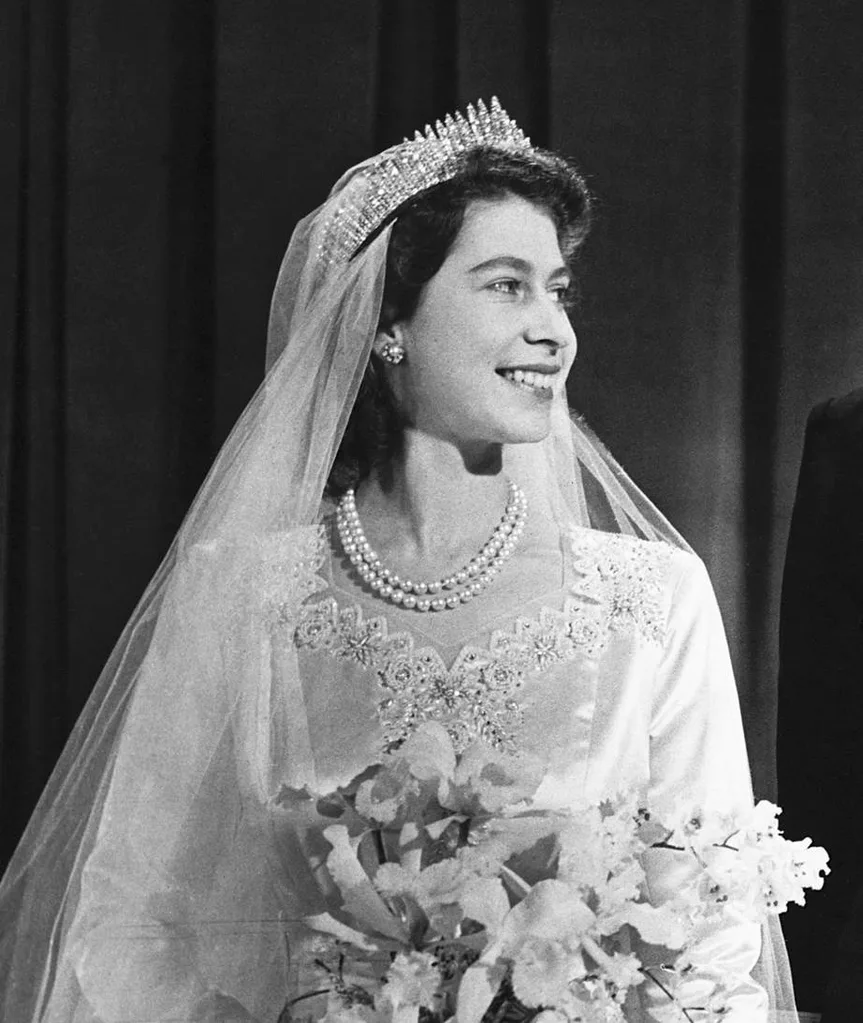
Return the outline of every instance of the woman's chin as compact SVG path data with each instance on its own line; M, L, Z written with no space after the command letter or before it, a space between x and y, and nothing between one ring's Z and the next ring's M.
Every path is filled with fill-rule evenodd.
M523 417L514 420L507 424L502 440L502 444L511 445L539 443L547 438L551 429L551 416L547 415L533 417L529 420Z

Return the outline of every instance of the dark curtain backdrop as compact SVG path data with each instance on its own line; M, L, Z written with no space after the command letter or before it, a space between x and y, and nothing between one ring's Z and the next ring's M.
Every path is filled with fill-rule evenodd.
M772 792L777 609L782 561L806 412L814 402L863 384L863 105L863 6L834 1L827 19L818 0L721 0L700 4L675 0L400 0L5 0L0 10L0 578L2 589L0 741L3 855L9 853L118 633L157 564L219 445L261 378L269 294L291 229L345 167L446 111L495 92L536 141L577 157L600 199L597 227L585 253L572 398L634 477L687 535L712 572L732 647L759 794Z

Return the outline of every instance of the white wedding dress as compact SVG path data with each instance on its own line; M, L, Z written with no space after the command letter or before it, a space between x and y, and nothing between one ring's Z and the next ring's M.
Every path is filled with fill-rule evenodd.
M235 726L199 771L183 758L196 738L172 733L172 713L189 729L190 707L132 707L124 741L142 746L122 751L122 760L138 767L113 777L100 833L85 870L77 922L69 941L70 992L81 985L80 1016L59 1011L57 1020L91 1020L84 1003L104 1022L195 1019L196 1006L225 1005L225 1021L242 1005L251 1019L274 1023L286 999L321 985L291 922L321 909L319 821L282 808L282 786L325 792L347 783L425 719L444 722L459 747L479 737L501 747L542 756L548 768L535 800L546 808L576 807L628 789L638 789L657 810L683 805L721 811L744 810L752 800L738 704L723 630L707 573L698 557L667 545L575 526L563 534L528 528L521 548L484 596L454 611L423 615L387 603L356 585L328 518L319 533L309 530L303 562L286 571L274 548L261 551L257 574L236 589L240 600L256 594L258 606L234 611L261 623L244 655L269 681L260 691L274 693L269 706L238 708ZM732 918L703 937L696 954L706 978L713 969L738 974L729 1023L760 1023L767 1019L766 994L748 977L760 953L760 928ZM199 637L189 635L187 657L202 656L230 676L236 632L229 626L203 655ZM674 1019L665 994L643 983L634 1021ZM662 902L681 879L660 851L649 877L651 899ZM164 842L172 800L188 823ZM289 709L274 731L277 698ZM197 551L198 561L217 563L219 554ZM298 679L299 691L285 693L282 680ZM197 792L184 791L188 777L200 778Z

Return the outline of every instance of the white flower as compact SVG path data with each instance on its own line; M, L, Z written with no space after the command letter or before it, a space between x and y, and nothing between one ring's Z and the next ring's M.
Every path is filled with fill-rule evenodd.
M609 993L604 983L600 980L587 980L579 985L571 994L565 1008L568 1019L577 1023L626 1023L621 1006Z
M321 1023L374 1023L379 1018L372 1007L355 1002L348 1005L338 992L331 990L328 996L326 1014L321 1018Z
M740 830L748 834L755 841L765 838L778 838L781 833L778 822L778 817L781 812L779 807L765 800L760 800L740 821Z
M642 884L644 874L636 860L645 847L639 833L640 824L633 800L604 803L601 807L585 809L572 816L559 832L560 855L558 876L584 889L607 890L608 901L622 895L624 889L634 890Z
M671 845L681 845L699 855L705 849L729 843L739 830L739 826L731 815L716 813L707 813L701 807L679 807L677 812L671 817L669 831L674 832L669 840Z
M827 852L822 848L812 846L809 837L795 842L783 838L777 819L781 811L772 803L761 801L742 819L736 843L744 856L757 861L760 882L758 896L753 900L761 913L782 913L790 902L805 904L804 889L821 889L825 874L829 872Z
M357 789L355 805L357 813L368 820L393 827L418 816L429 799L429 785L425 785L415 777L406 761L392 757L379 770L374 777L361 783Z
M691 927L685 915L669 903L658 907L644 902L631 902L617 908L614 913L599 918L597 925L599 933L609 936L616 934L623 926L628 924L636 929L644 941L650 944L664 946L670 949L682 948L690 936Z
M722 818L725 837L720 841L701 844L695 852L704 869L696 876L689 889L697 893L697 910L700 916L716 915L731 907L758 922L768 915L784 912L790 901L804 905L806 888L820 888L823 884L823 874L829 871L827 854L821 847L812 847L809 839L791 842L782 836L776 818L779 811L773 804L762 801L740 820L738 828L727 818ZM709 824L704 829L715 834L716 828Z
M473 920L494 932L498 929L510 907L506 892L500 880L495 877L480 877L470 870L462 858L445 859L417 872L410 871L397 864L391 863L381 865L375 877L375 888L384 897L399 897L412 899L425 913L433 930L443 937L455 937L455 927L466 918Z
M523 755L506 754L484 743L475 743L463 751L451 777L443 780L439 792L439 800L442 806L469 816L497 813L522 803L534 795L543 777L544 767L539 760Z
M495 873L499 870L500 866L512 857L530 850L543 839L552 836L556 837L563 827L568 825L569 816L534 812L510 817L496 817L482 822L471 830L471 847L458 853L468 861L477 863L476 871L487 875L492 864L496 864ZM485 863L486 867L480 867L479 863Z
M614 985L625 997L625 993L630 987L640 985L645 978L641 972L641 963L637 956L631 953L627 954L616 952L611 955L609 962L604 964L604 970L608 977Z
M786 910L789 902L805 905L805 888L820 889L824 884L823 874L829 873L827 853L822 847L811 847L811 840L807 838L800 841L774 840L764 850L759 863L759 872L761 883L761 896L760 905L767 913L780 913Z
M486 929L490 935L497 935L510 909L509 899L500 880L496 878L475 878L466 886L460 901L467 919L475 921Z
M534 938L563 941L577 946L581 936L589 930L596 920L595 915L573 887L555 879L548 879L536 883L524 899L510 910L503 922L499 941L502 953L514 958L523 945Z
M791 843L794 853L793 859L794 875L803 887L818 890L823 887L825 875L829 873L829 857L827 851L822 847L811 846L811 838L806 838L800 841Z
M586 971L583 958L578 947L572 949L560 941L536 937L525 942L515 956L512 972L512 984L515 995L523 1004L531 1007L548 1006L561 1006L569 999L571 982L584 977Z
M710 846L701 851L704 864L704 871L695 877L699 898L701 915L708 916L723 912L728 908L733 907L753 919L757 919L759 898L762 888L762 881L759 870L761 857L757 850L745 847L739 850L716 846Z
M645 871L639 862L634 859L616 873L611 874L603 884L596 886L596 890L601 914L611 913L628 903L636 901L642 897L645 879Z
M444 726L433 720L421 724L392 756L395 760L402 760L409 764L411 772L416 778L424 781L451 778L456 768L457 758L450 735Z
M608 851L603 842L601 818L598 810L588 810L576 816L559 831L559 878L577 887L588 889L599 887L606 882L615 863L610 862Z
M440 988L441 977L431 953L412 951L407 953L399 953L389 968L380 1001L391 1006L396 1010L405 1007L418 1007L433 1008Z
M473 874L465 868L461 860L453 858L437 862L419 871L409 870L396 863L384 863L376 873L374 883L377 890L385 896L404 895L413 896L425 908L458 902L467 884L473 880Z

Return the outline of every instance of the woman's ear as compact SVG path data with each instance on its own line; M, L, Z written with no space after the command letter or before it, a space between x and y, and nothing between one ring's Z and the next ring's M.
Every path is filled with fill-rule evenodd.
M402 362L406 356L405 337L405 331L401 322L395 322L386 327L379 328L373 344L373 351L386 363L390 365L396 365Z
M383 318L379 327L374 340L373 347L376 353L380 354L382 348L388 343L392 344L394 343L404 346L405 333L404 328L402 323L398 321L393 321L387 318Z

